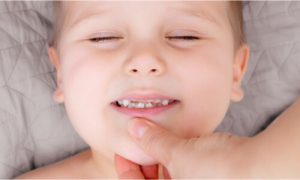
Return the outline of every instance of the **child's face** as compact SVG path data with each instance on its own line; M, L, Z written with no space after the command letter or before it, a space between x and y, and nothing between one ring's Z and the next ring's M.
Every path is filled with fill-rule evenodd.
M49 51L52 62L56 65L58 73L58 84L59 88L56 98L60 101L64 101L69 117L77 131L95 152L109 155L117 153L140 164L150 164L155 162L138 148L129 136L126 130L128 121L134 117L145 117L182 137L191 137L198 136L212 132L224 117L231 100L239 101L242 97L240 82L246 68L248 49L244 46L235 51L231 26L227 15L226 2L111 2L71 2L65 11L66 23L61 35L58 57L53 49ZM156 95L165 96L178 101L159 112L137 109L133 109L126 113L117 110L112 103L128 95L127 99L140 97L146 99L164 99ZM129 108L120 108L124 110Z

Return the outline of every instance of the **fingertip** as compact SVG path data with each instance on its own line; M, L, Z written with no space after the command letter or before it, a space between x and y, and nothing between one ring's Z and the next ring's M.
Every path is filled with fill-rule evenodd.
M151 121L141 118L134 118L134 119L128 122L128 131L132 137L137 138L135 139L140 139L142 138L149 127L153 127L154 125Z
M130 121L128 125L128 130L130 134L138 145L143 151L154 159L159 162L165 166L168 166L172 160L171 158L172 152L176 151L176 149L180 147L177 145L181 144L182 140L182 139L177 136L170 131L169 131L158 125L156 125L152 122L151 121L140 118L135 118Z

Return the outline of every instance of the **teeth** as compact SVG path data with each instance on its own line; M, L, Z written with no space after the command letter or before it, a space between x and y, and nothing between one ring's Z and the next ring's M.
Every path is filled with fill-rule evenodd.
M120 102L123 102L123 104L125 107L129 105L130 101L128 100L124 100Z
M155 102L153 103L160 103L162 101L158 99L157 99L153 101Z
M141 103L138 103L136 107L139 108L144 108L145 104L140 102Z
M146 104L146 108L152 108L153 106L153 104L149 102Z
M117 101L117 105L122 106L120 107L135 108L141 108L139 109L147 108L158 107L162 106L166 106L173 102L173 100L164 99L162 100L157 99L153 100L140 101L136 100L130 100L124 99L126 100L121 100Z
M130 108L134 108L136 106L132 103L130 103L130 105L129 103L127 107Z
M165 105L163 106L168 105L169 101L167 100L163 100L162 103L162 105Z

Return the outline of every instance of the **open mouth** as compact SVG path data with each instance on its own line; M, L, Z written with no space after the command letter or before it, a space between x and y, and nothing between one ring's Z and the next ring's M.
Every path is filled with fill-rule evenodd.
M140 100L134 99L136 100L123 99L122 100L118 100L111 103L112 107L117 111L132 117L150 117L154 115L156 115L169 109L173 107L180 102L178 101L180 100L170 99L156 99Z
M119 107L128 108L145 109L154 108L156 107L167 106L171 104L176 102L178 100L171 99L167 99L159 100L161 99L151 100L128 100L124 99L126 100L120 100L113 102L113 104Z

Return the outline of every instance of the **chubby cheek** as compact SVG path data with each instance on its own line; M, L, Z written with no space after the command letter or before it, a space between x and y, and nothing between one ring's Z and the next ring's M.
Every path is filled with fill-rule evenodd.
M214 130L219 124L223 119L228 108L229 104L229 97L227 92L217 91L222 89L221 88L215 89L217 90L206 89L194 87L195 91L201 92L202 96L198 95L198 97L194 96L190 93L189 97L185 98L189 100L185 105L184 110L184 115L185 119L179 123L177 127L181 128L181 133L182 131L184 137L190 138L191 137L195 137L210 133L214 131Z
M212 56L209 58L203 58L189 64L180 74L184 75L181 80L184 91L183 104L183 113L182 118L177 121L173 128L175 132L179 132L179 135L187 138L200 136L206 134L213 132L215 129L223 119L230 103L231 90L232 86L232 62L232 58L224 58L216 56Z
M106 116L104 110L108 107L107 93L106 89L110 80L108 76L109 74L109 70L96 61L88 57L83 58L73 57L69 57L68 61L72 60L72 62L66 62L69 64L64 64L63 69L63 88L65 99L65 104L68 115L75 129L86 142L91 146L97 148L98 145L102 145L102 143L107 142L107 136L113 139L116 133L114 133L119 127L115 125L115 122L109 120Z

